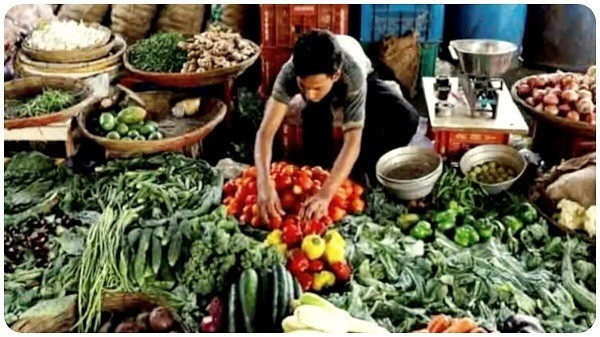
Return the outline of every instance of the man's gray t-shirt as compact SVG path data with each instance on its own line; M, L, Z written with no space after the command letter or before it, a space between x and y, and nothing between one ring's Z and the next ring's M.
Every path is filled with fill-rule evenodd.
M363 127L365 115L365 105L367 89L367 76L372 70L372 65L358 41L349 36L343 35L336 35L335 38L342 52L341 71L341 78L334 85L332 89L332 103L335 109L339 107L343 108L343 130L345 131ZM282 103L287 104L291 101L292 97L300 92L297 82L293 64L292 57L283 65L275 81L271 97Z

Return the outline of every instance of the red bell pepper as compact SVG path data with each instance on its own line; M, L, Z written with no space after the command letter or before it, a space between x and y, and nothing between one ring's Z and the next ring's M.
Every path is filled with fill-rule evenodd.
M291 273L295 275L303 272L307 270L309 266L309 260L306 255L301 249L296 249L291 252L287 265L287 268Z
M294 274L294 275L298 281L303 291L307 291L311 289L314 281L314 277L313 274L311 274L304 272L299 272L301 273Z
M351 273L351 270L349 266L346 262L337 262L332 264L331 263L331 268L336 277L336 280L343 282L349 281Z
M293 223L287 220L285 224L284 222L282 237L282 241L289 247L291 247L301 242L302 238L302 231L300 227L297 223Z
M307 270L314 273L319 272L324 269L324 263L322 260L318 259L316 260L311 260L309 261L309 265Z

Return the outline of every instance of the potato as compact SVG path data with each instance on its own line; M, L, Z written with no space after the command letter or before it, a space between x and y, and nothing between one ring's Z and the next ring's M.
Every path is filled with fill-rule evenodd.
M575 111L569 111L566 116L565 118L571 120L575 121L579 121L580 119L580 114Z
M595 107L593 102L592 102L590 98L582 98L577 102L576 107L577 112L581 114L588 114L593 113Z
M564 101L569 102L577 102L579 98L579 96L577 92L573 90L566 90L562 92L561 97Z
M556 105L545 105L543 109L544 112L550 115L557 116L559 112L558 106Z
M545 95L543 99L544 106L545 105L557 105L559 104L559 100L557 96L553 93L548 93L550 94Z

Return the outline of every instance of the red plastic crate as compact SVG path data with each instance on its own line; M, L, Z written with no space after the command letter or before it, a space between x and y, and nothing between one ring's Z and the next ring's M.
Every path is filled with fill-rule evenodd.
M285 47L289 48L293 47L298 36L314 28L327 29L336 34L348 34L348 17L349 5L329 5L303 4L301 5L260 5L261 31L261 42L263 47Z
M261 68L262 66L261 79L260 94L264 99L271 95L272 86L281 68L286 61L288 61L292 54L292 48L262 48L261 55Z
M449 131L432 131L436 151L442 155L454 158L463 154L471 148L478 145L489 144L507 144L510 136L508 133L496 132L471 132Z

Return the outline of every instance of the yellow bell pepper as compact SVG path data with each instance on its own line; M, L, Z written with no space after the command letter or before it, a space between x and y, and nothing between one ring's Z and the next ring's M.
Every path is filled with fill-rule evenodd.
M264 242L268 245L270 246L274 246L278 245L282 243L282 231L278 229L277 229L272 231L272 232L268 234Z
M335 242L338 240L330 240L330 242L326 244L324 256L325 256L325 259L330 265L337 262L341 262L344 261L345 250L343 244L342 246L339 242Z
M328 271L322 271L314 275L314 278L312 288L315 291L319 291L323 289L334 285L335 283L335 276L332 272Z
M333 242L337 243L343 247L345 248L346 244L344 239L340 233L336 230L329 230L325 235L325 239L326 243Z
M310 260L314 260L320 258L324 254L326 246L325 241L318 235L313 234L305 237L302 242L301 247L302 249Z

